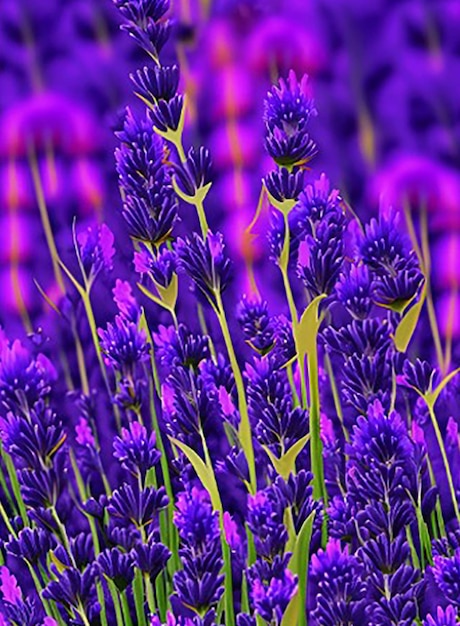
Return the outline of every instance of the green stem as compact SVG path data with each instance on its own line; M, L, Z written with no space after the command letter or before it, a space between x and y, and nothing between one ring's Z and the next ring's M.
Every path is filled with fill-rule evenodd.
M279 265L282 276L286 297L290 313L293 335L295 336L298 323L298 316L290 282L288 272L290 237L290 230L287 212L283 213L284 217L284 221L285 233L283 247ZM304 359L297 350L297 359L301 385L302 404L305 409L307 406L307 390Z
M154 597L153 586L150 579L149 575L147 573L143 573L144 584L148 603L149 610L151 614L154 614L156 610L155 598Z
M237 390L240 418L239 434L242 446L245 453L248 465L251 491L255 493L257 489L257 484L254 453L251 427L249 419L248 408L243 378L241 372L236 356L227 322L220 292L216 290L215 294L217 305L217 315L221 328L235 380Z
M120 596L123 615L125 622L125 626L132 626L132 621L129 607L126 593L126 589L124 592L119 594Z
M116 621L116 626L124 626L124 622L121 607L117 588L111 580L107 580L109 589L111 595L115 613Z
M429 412L431 420L433 426L443 462L454 510L457 519L460 523L460 513L454 487L453 479L448 459L439 425L431 402L426 402Z
M315 499L323 499L326 507L327 505L327 493L325 484L321 436L320 425L320 402L319 391L317 346L315 341L314 349L309 352L308 357L309 386L310 392L310 429L311 463L313 474L313 491Z
M133 593L134 597L136 614L137 622L139 626L147 626L146 617L144 607L144 592L143 587L142 574L140 570L136 567L134 580L133 585Z
M348 431L345 426L343 418L343 412L339 394L333 370L331 361L328 353L326 352L324 360L326 369L328 376L330 384L334 402L335 409L340 421L343 433L346 441L349 442L349 435Z
M222 529L221 536L222 554L224 563L225 583L225 622L226 626L234 626L235 622L235 618L233 602L233 588L232 575L231 552L230 548L226 540L222 520Z
M206 238L209 230L209 228L206 217L204 208L203 201L199 199L195 199L194 204L196 208L197 213L203 238Z
M20 513L24 526L29 526L29 522L24 502L21 494L20 487L15 467L13 462L11 456L2 449L1 450L1 454L3 458L15 497Z

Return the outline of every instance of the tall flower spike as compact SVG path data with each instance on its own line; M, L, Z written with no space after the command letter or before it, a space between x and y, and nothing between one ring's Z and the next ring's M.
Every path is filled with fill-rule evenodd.
M135 74L131 74L130 77L135 87L134 91L146 105L153 109L159 100L164 100L168 102L174 97L177 91L179 83L179 69L177 65L171 67L163 66L156 66L153 68L145 67L136 71Z
M197 612L201 614L217 604L223 593L222 583L224 578L220 573L222 565L218 514L213 511L207 492L193 488L189 493L180 493L177 502L177 511L173 519L178 529L181 542L180 554L184 570L177 571L174 576L174 586L181 601L185 606L191 607Z
M168 239L177 218L177 201L171 183L168 169L164 163L164 143L152 130L150 125L144 120L137 120L128 108L123 129L117 136L123 143L115 152L117 168L121 187L124 195L123 216L127 224L130 236L135 240L156 246Z
M114 456L121 462L123 467L135 476L139 476L144 479L148 470L156 465L161 455L156 446L156 439L154 431L148 437L146 428L137 422L132 422L128 429L122 428L121 433L121 437L116 437L114 441Z
M178 240L176 249L179 257L179 270L188 275L195 285L212 305L217 309L218 298L226 289L230 281L231 269L230 262L224 250L223 236L219 233L213 234L209 231L204 241L196 232L189 238Z
M118 8L125 19L126 23L121 26L122 29L127 31L134 39L138 45L144 49L155 61L158 61L158 57L169 36L170 28L170 24L169 20L164 20L165 15L169 9L170 5L169 0L114 0L115 4Z
M312 100L309 96L308 78L305 74L299 84L293 71L290 71L287 83L281 78L279 82L279 87L275 87L268 93L265 101L264 120L266 127L266 134L265 145L268 152L278 165L288 167L306 164L314 155L316 151L316 145L310 138L307 128L310 117L317 114Z
M100 338L101 349L105 357L106 363L115 370L121 372L124 377L132 377L136 364L148 361L149 358L150 346L147 342L146 334L144 330L139 330L137 323L133 322L121 315L117 315L114 322L108 324L106 330L99 329L98 334Z
M363 578L364 570L354 555L349 555L348 548L342 549L339 540L330 539L325 550L321 550L311 558L311 569L309 579L315 590L315 604L312 608L312 616L317 624L324 626L331 626L335 624L359 624L364 623L363 602L366 590Z
M118 489L114 491L109 501L107 509L110 515L116 520L134 525L138 529L145 527L156 521L158 512L163 509L168 505L168 499L164 487L161 487L157 490L151 487L141 490L128 484L124 484Z
M77 235L78 251L79 258L84 272L85 279L90 286L101 272L107 273L112 270L113 264L113 257L115 253L114 245L114 236L112 232L106 224L98 226L91 226L82 231Z

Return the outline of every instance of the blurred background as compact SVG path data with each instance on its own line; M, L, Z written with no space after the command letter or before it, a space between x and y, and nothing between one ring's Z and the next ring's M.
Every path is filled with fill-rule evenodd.
M188 143L208 145L212 153L216 180L208 209L213 227L224 230L233 258L262 265L263 237L253 242L244 234L257 206L263 176L269 168L263 149L262 120L263 99L270 84L294 69L298 75L309 73L318 112L310 132L320 148L313 165L316 177L324 170L347 202L363 219L377 214L381 196L417 220L427 218L432 260L432 281L441 334L455 337L460 334L458 283L460 274L460 1L454 0L173 0L174 35L165 56L172 62L179 62L190 109L187 125ZM146 62L131 39L119 29L117 10L109 0L0 0L0 325L10 330L35 330L48 306L42 293L51 298L59 287L57 273L50 260L49 245L55 245L64 259L72 250L72 220L81 225L103 219L115 230L123 255L125 237L119 213L121 205L114 164L115 130L119 127L126 104L136 108L128 73ZM126 245L126 257L130 263L131 247Z

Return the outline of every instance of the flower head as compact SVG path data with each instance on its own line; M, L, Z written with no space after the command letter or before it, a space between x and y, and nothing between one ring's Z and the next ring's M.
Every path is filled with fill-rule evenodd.
M348 548L342 549L339 541L335 539L330 539L325 549L312 556L311 565L310 579L316 591L315 606L312 611L312 615L318 623L327 626L337 623L361 623L363 607L362 602L365 596L365 586L363 578L364 569L355 556L349 554Z
M123 592L133 580L134 576L133 560L130 554L125 553L116 547L111 549L103 551L97 558L97 566L100 573L109 580L113 582L119 591Z
M457 622L457 613L453 606L449 605L445 610L442 607L438 606L435 615L429 614L423 624L423 626L456 626Z
M144 573L148 574L152 584L164 568L172 553L162 544L149 539L148 543L137 543L133 548L131 552L131 556L136 566Z
M114 322L108 324L106 330L99 329L100 344L107 364L114 369L121 372L125 376L131 376L136 364L148 361L150 349L146 336L145 330L138 330L138 324L128 319L121 315L117 315Z
M163 100L169 102L176 94L179 82L179 69L177 65L172 66L165 66L145 67L137 71L129 76L134 84L135 92L149 107L154 108L158 101Z
M79 256L85 275L87 281L91 284L101 272L107 273L113 268L113 257L115 253L114 245L114 236L112 232L105 223L100 226L90 226L78 234L77 239L79 247Z
M107 510L114 520L134 525L138 529L148 526L157 520L158 512L166 507L168 503L168 499L164 487L161 487L157 490L151 486L141 490L128 484L125 484L113 492L108 505Z
M212 181L211 174L212 162L210 152L205 148L201 146L199 150L195 150L192 146L187 154L186 161L183 163L173 165L177 184L181 192L192 198L199 191L203 190Z
M178 240L176 249L179 257L179 270L188 275L194 284L213 306L217 306L218 299L230 282L230 262L224 250L223 236L219 233L214 234L209 232L204 241L197 233L193 233L191 237Z
M161 455L156 446L156 439L154 431L148 436L146 428L138 422L132 421L128 429L122 427L121 436L115 438L114 443L114 456L121 462L123 467L134 475L144 478L148 470L156 465Z
M270 351L274 345L275 339L274 332L275 330L273 320L269 315L267 302L256 298L249 298L244 294L237 308L236 316L243 332L246 342L259 353L263 355Z
M163 161L164 153L164 142L155 134L148 123L136 120L128 109L123 129L118 135L122 143L115 153L120 185L124 193L123 215L132 238L150 245L158 245L169 238L177 217L177 201L171 183L169 171Z
M435 581L441 591L449 602L460 609L460 548L450 557L435 556L433 560L434 562L432 569Z

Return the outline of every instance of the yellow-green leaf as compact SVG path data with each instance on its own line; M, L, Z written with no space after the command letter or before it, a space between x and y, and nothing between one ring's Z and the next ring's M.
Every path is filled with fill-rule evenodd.
M66 569L70 568L64 564L61 560L56 557L53 551L50 551L49 553L51 561L55 566L59 574L63 573Z
M281 622L281 626L297 626L299 618L299 611L300 607L299 596L298 590L291 599L286 609Z
M439 384L432 392L427 392L424 396L426 402L433 408L440 394L451 380L460 372L460 368L457 368L448 374Z
M178 292L178 278L177 274L174 274L171 281L170 285L166 288L162 286L155 282L155 285L157 289L161 299L164 306L170 310L174 310L176 305L177 298Z
M298 577L298 590L297 595L298 599L297 606L297 621L292 623L298 626L306 626L306 604L308 576L308 568L310 549L311 538L316 511L313 511L304 522L299 532L295 546L288 566L292 573Z
M420 315L426 296L426 283L422 290L419 301L413 305L413 307L404 315L397 328L394 335L394 342L398 351L405 352L411 340L418 322Z
M184 443L174 438L169 437L170 441L185 454L203 485L210 495L214 509L220 512L223 512L222 505L218 488L213 469L207 465L195 451Z
M295 206L297 202L295 199L287 199L280 201L273 197L269 192L266 187L265 188L270 204L284 215L288 215Z
M326 296L325 294L321 294L312 300L303 313L297 325L294 329L294 337L298 354L304 356L316 348L316 340L319 327L318 312L320 303Z
M283 454L281 458L278 459L271 451L268 447L264 446L263 447L278 474L286 480L290 474L294 472L296 459L307 443L310 437L310 433L300 439Z
M154 294L143 285L141 283L137 283L137 285L141 292L151 300L157 304L169 310L169 306L165 303L162 300L162 299Z

